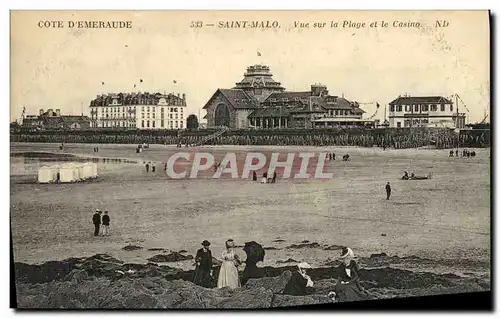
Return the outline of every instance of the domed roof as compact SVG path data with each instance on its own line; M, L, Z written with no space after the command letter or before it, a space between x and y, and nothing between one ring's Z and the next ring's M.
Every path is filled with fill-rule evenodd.
M275 90L286 90L281 85L281 83L276 81L272 78L272 74L268 66L264 65L257 64L248 67L243 79L237 83L235 89L244 89L263 88L267 88Z

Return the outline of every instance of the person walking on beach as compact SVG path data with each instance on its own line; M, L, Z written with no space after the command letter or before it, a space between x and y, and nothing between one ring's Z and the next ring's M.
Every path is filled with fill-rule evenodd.
M94 229L94 236L98 236L99 234L100 227L101 221L101 211L98 209L96 209L96 213L93 216L92 221L93 219Z
M391 187L389 182L388 181L385 187L386 192L387 196L386 200L389 200L391 195Z
M197 251L195 259L196 265L194 280L193 282L197 285L202 286L208 288L212 288L211 276L212 278L212 256L211 252L209 248L210 244L206 239L202 243L202 248Z
M102 234L104 236L109 236L110 216L109 218L108 211L105 211L103 216L102 217L102 223L103 227Z
M264 171L263 176L261 180L261 183L267 183L267 177L268 175L266 171L265 173Z
M275 183L276 181L277 175L276 170L273 174L272 181L272 183Z
M252 176L253 181L257 181L257 175L255 171L253 171L253 178Z
M155 172L156 168L156 163L153 163L152 168L152 172Z
M221 288L228 287L233 289L241 286L240 284L238 272L237 268L241 263L238 257L234 251L235 242L231 239L226 241L226 250L222 252L222 259L223 261L221 265L219 274L218 279L217 288Z
M150 167L149 163L146 163L145 168L146 168L146 172L149 172L149 167Z

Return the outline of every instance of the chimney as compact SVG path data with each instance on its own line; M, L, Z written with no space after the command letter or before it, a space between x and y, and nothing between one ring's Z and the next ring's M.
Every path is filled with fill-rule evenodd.
M56 116L58 117L62 116L61 115L60 109L56 109L55 113L56 111Z
M44 114L44 110L43 109L39 109L39 116L42 116Z

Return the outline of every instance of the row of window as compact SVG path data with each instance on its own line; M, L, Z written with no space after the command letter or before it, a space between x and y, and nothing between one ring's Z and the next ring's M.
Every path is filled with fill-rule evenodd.
M94 123L93 126L96 127L115 128L113 127L121 128L119 127L126 128L135 128L136 126L135 122L122 122L118 121L116 122L103 122L102 124Z
M413 111L416 112L428 112L429 110L429 105L423 104L424 105L415 104L413 105L392 105L390 107L390 112L402 112L403 106L405 107L405 112L411 112L412 110L412 106L413 106ZM437 111L438 109L438 105L434 104L430 104L430 111ZM440 111L442 112L446 111L446 105L441 103L440 107ZM453 111L453 104L449 104L449 107L450 111Z
M284 102L288 102L289 100L289 98L283 98L281 99L280 100L280 101ZM271 98L270 101L273 102L277 102L278 100L279 99L274 98ZM298 97L294 97L293 99L294 101L298 101L299 99Z
M156 128L156 123L155 121L143 120L141 122L141 127L144 128ZM176 121L175 122L175 128L183 128L183 123L181 120L180 122ZM164 120L160 120L160 128L165 128L165 122ZM169 128L174 128L173 122L171 120L169 123Z
M413 127L424 126L429 123L429 120L427 119L408 119L404 121L404 127ZM400 128L401 128L401 122L397 122L397 127Z
M345 116L352 115L352 113L348 110L329 110L328 113L329 116Z
M92 126L96 127L101 126L99 127L111 128L115 127L120 128L120 127L125 128L135 128L137 123L133 122L123 122L117 121L115 122L104 122L100 124L98 123L92 123ZM141 127L144 128L156 128L156 122L147 120L147 121L142 120L141 123ZM183 128L183 123L181 120L180 122L176 121L174 122L169 122L168 124L169 128ZM160 120L160 128L166 128L164 120Z
M124 113L127 111L135 111L137 107L104 107L100 109L102 113L107 113L109 112L114 113L118 113L122 112ZM154 107L146 106L148 107L143 106L142 105L141 110L143 113L146 109L148 113L149 111L155 112L157 108L158 107ZM171 107L167 107L167 109L171 112L178 112L183 113L183 108ZM165 112L165 107L160 107L160 110L162 113Z
M143 105L141 104L147 105L151 105L151 104L155 105L156 103L153 99L149 99L145 98L146 99L140 99L133 101L125 101L125 104L136 104ZM165 100L164 99L160 99L157 103L159 104L157 105L177 105L182 106L184 101L180 100L174 100L173 102L169 103ZM122 105L122 103L119 103L117 99L115 99L108 105Z
M120 119L118 118L126 119L124 118L131 119L135 119L135 115L133 114L122 114L120 117L120 114L101 114L100 119L109 118L115 118ZM92 114L91 118L96 118L98 117L97 114Z
M264 126L276 126L274 127L282 126L286 126L287 122L287 118L274 118L270 120L271 119L262 119L262 121L261 122L261 118L250 118L250 125L260 127L261 125Z
M146 114L148 116L145 116L145 114L146 113L141 113L141 117L142 119L147 118L151 118L149 113ZM181 112L180 116L177 114L175 114L175 119L183 119L183 115ZM174 119L174 114L170 113L169 116L170 119ZM155 113L152 113L152 119L156 119ZM164 119L164 113L161 113L160 116L161 119Z

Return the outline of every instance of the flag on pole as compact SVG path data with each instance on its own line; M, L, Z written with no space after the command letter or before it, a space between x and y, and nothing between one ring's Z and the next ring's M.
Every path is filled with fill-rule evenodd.
M143 83L143 81L144 80L140 79L140 83Z
M380 105L377 101L376 105L377 109L381 106Z
M102 82L102 86L103 85L106 83Z
M134 84L134 88L136 88L136 84Z
M261 54L258 50L257 52L257 56L261 56Z
M173 83L176 84L178 82L175 80L173 80Z

